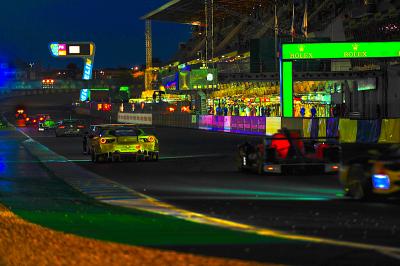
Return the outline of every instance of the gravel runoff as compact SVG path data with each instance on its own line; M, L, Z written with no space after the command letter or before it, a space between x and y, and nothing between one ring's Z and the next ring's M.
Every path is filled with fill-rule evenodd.
M264 264L244 261L210 257L179 253L171 251L165 251L149 248L138 247L90 239L51 230L25 221L0 204L0 265L50 265L54 266L61 265L128 265L148 265L155 266L160 265L183 266L200 265L215 266L219 265L223 266L228 265L238 266L257 265L277 265L275 264Z

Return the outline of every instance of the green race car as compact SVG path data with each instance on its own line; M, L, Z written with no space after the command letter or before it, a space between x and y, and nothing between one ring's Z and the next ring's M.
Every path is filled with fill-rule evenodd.
M56 127L56 122L50 118L48 118L43 121L44 122L39 122L38 125L38 131L43 131L53 129L57 128Z
M4 129L8 127L8 122L2 117L0 117L0 129Z
M103 125L96 125L90 126L89 132L84 136L83 143L83 147L84 153L90 154L93 162L99 162L129 160L139 161L140 160L157 161L159 157L159 146L158 139L152 134L147 134L143 129L139 128L135 125L123 124L107 124Z

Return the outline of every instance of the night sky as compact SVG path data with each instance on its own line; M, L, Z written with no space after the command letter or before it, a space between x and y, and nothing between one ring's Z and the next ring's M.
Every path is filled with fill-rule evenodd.
M28 62L38 62L47 67L59 67L66 66L69 61L80 62L71 60L51 58L47 45L52 41L95 41L96 47L95 68L114 67L128 67L145 63L144 21L139 20L140 17L157 8L169 0L116 0L112 1L106 0L65 0L61 1L47 0L1 0L0 7L0 57L10 60L17 59ZM164 61L170 59L177 49L179 42L186 41L190 34L190 26L171 23L153 22L153 55Z

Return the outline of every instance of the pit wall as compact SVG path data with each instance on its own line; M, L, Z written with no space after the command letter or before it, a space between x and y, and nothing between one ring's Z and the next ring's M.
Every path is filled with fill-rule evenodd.
M179 113L119 113L115 111L105 113L100 111L79 107L75 110L81 114L88 115L98 118L102 118L106 121L147 125L197 129L220 132L254 135L271 135L275 133L280 129L285 127L292 130L299 130L303 137L310 138L339 137L340 141L344 143L400 143L400 118L394 119L359 120L332 118L291 118L269 117L247 117L225 116L199 115L195 115Z
M205 115L170 114L146 114L148 121L152 120L153 126L167 126L187 128L197 128L203 130L232 133L254 135L271 135L275 133L280 129L285 127L292 130L297 130L301 131L303 137L310 138L335 138L339 137L340 141L344 143L400 143L400 119L355 120L350 119L328 118L304 118L256 117L219 116ZM129 119L120 119L119 122L122 122L143 124L143 114L129 114Z

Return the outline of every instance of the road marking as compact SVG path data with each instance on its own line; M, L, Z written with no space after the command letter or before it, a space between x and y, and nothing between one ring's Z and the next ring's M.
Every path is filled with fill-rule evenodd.
M65 174L59 177L81 192L104 203L156 213L171 216L193 222L216 226L233 230L257 234L262 236L279 238L283 239L344 247L351 248L375 251L387 256L400 260L400 248L387 246L337 240L326 238L289 233L282 231L250 225L214 217L182 209L175 206L158 200L154 198L134 190L121 184L83 169L78 166L74 167L71 164L71 168L75 169L80 172L75 175ZM33 154L38 151L41 156L45 150L48 156L63 158L68 162L66 158L52 151L27 135L23 133L30 139L25 147ZM44 165L54 172L58 171L58 174L63 174L63 170L48 163L44 159ZM105 191L103 187L108 185L110 190ZM103 195L98 195L97 191L104 191ZM37 145L36 149L31 145Z
M197 155L191 155L173 156L160 156L160 160L180 159L184 159L199 158L208 158L223 157L227 155L223 154L199 154Z
M286 232L272 229L259 227L227 220L214 217L182 209L170 204L163 202L144 194L133 191L145 199L135 201L117 200L102 200L103 202L115 205L138 209L158 213L158 214L171 215L184 220L216 226L222 227L234 230L242 231L268 237L273 237L290 240L316 243L317 244L322 244L331 245L349 248L353 248L367 250L372 250L393 258L400 260L400 248L380 245L368 244L348 241L344 241L305 235L288 233ZM147 206L147 202L154 206Z

